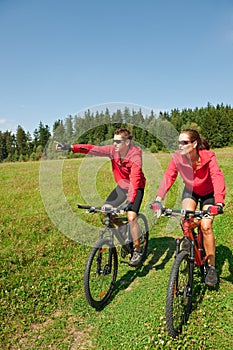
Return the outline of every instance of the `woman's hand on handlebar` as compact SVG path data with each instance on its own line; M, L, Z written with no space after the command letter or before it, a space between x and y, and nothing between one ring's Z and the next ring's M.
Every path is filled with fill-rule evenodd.
M215 215L222 214L223 212L223 204L221 203L217 203L216 205L212 205L208 207L207 212L211 215Z

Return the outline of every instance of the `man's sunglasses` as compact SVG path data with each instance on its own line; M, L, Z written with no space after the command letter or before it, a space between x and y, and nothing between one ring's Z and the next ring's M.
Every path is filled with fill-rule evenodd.
M113 139L113 143L120 144L121 142L125 142L125 140L121 140Z
M195 141L182 140L183 141L178 141L178 144L181 145L186 145L194 142Z

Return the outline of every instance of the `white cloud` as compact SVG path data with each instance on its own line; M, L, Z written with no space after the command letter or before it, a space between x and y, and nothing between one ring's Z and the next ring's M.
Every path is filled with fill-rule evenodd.
M3 132L8 131L15 134L17 127L16 128L15 123L13 123L8 119L4 118L0 118L0 131Z

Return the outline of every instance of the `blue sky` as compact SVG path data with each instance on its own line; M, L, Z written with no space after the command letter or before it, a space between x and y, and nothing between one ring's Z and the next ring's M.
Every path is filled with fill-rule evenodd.
M209 101L213 105L220 103L233 105L233 0L139 0L120 0L116 1L106 0L0 0L0 130L16 130L18 124L31 133L38 127L40 121L52 127L54 122L97 105L107 105L112 102L119 102L143 106L149 109L170 111L175 108L186 108L205 107Z

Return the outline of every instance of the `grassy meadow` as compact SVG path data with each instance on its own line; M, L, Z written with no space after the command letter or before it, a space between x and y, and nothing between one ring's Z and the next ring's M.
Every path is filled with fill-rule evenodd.
M214 229L216 238L217 264L219 283L215 289L208 289L201 281L198 270L195 275L195 283L193 309L188 322L179 338L172 340L167 334L165 326L165 306L166 290L174 252L174 238L181 235L176 223L166 218L156 220L148 208L148 204L154 199L157 187L169 159L169 154L161 153L150 155L145 154L145 173L148 180L142 210L148 217L150 225L150 236L148 256L143 265L135 269L129 268L127 264L119 263L119 268L116 287L112 298L103 310L97 311L87 305L83 292L83 275L86 261L91 247L87 244L81 244L79 240L72 239L55 225L45 207L41 195L41 186L40 182L41 170L39 162L17 163L0 163L1 198L0 217L1 242L0 271L1 294L0 301L0 348L15 350L30 349L74 350L91 349L101 350L120 349L124 350L133 349L214 349L233 349L233 183L233 147L215 150L219 164L224 173L227 186L226 204L224 214L215 218ZM73 214L79 218L80 233L86 222L96 227L96 240L101 221L98 215L91 216L75 208L76 204L90 201L98 205L114 186L111 170L109 163L98 163L96 158L65 160L62 166L62 190ZM165 204L178 207L181 184L179 179L167 196ZM91 170L96 167L97 171L94 179ZM59 219L64 225L65 214ZM95 202L95 193L99 194Z

